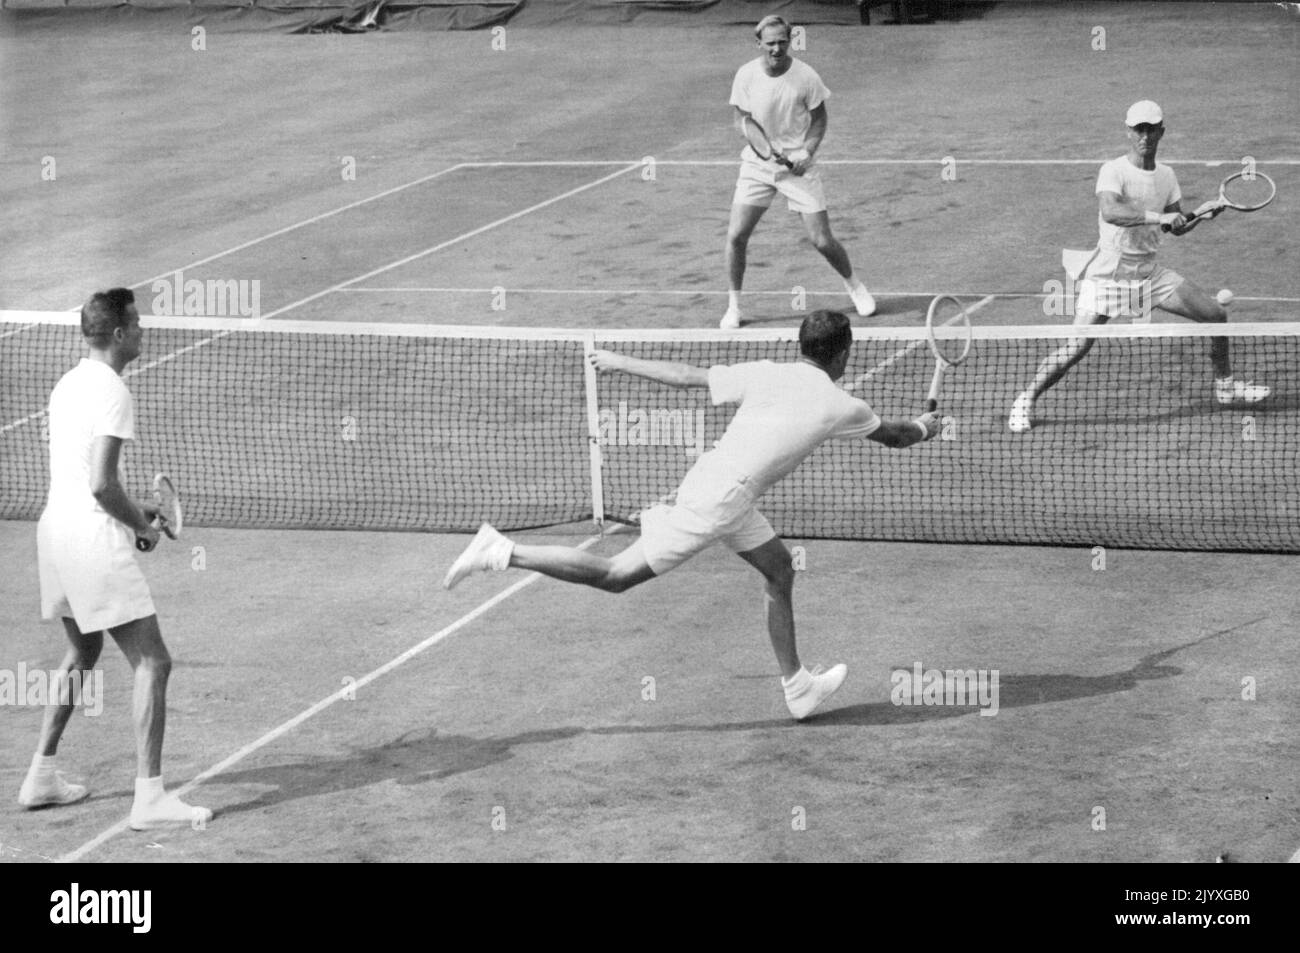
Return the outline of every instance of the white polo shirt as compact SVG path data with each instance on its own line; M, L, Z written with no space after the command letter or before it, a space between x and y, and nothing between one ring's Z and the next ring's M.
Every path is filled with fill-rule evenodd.
M91 493L91 456L95 438L102 436L114 436L126 441L135 439L133 397L121 378L108 364L84 357L77 366L65 373L51 393L49 409L50 488L46 511L55 518L95 512L107 515ZM123 460L119 457L119 479Z
M763 127L775 148L784 153L802 148L811 122L811 112L823 104L830 96L830 92L814 69L801 61L793 58L790 68L779 77L768 76L763 66L764 60L760 57L741 65L734 78L729 102L752 115ZM747 145L741 156L757 161Z
M867 403L840 389L823 370L805 362L781 363L764 361L711 367L707 376L713 404L738 403L739 407L715 449L703 455L682 483L707 484L717 487L741 481L755 499L794 470L825 440L866 437L880 426L881 420Z
M1170 166L1157 162L1154 170L1143 170L1133 165L1125 155L1104 163L1100 170L1095 189L1096 193L1110 192L1118 194L1141 210L1163 213L1166 207L1182 199L1176 176ZM1099 246L1102 250L1129 256L1149 256L1155 254L1162 239L1161 225L1118 226L1104 221L1099 212Z

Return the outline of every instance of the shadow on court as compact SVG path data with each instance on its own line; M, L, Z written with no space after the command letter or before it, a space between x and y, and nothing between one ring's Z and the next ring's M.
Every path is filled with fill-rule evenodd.
M800 724L784 718L697 724L545 728L502 737L477 738L465 735L441 733L437 729L413 730L377 747L359 749L344 757L309 759L225 773L214 779L217 784L269 786L273 788L252 799L223 808L222 816L267 809L301 798L313 798L392 781L404 786L423 785L510 762L520 747L570 741L581 736L622 736L803 730L809 727L892 726L977 715L980 709L971 705L895 705L890 702L874 702L829 709ZM1053 674L1000 676L998 701L1002 710L1096 697L1130 691L1146 681L1178 677L1184 670L1165 662L1179 652L1251 626L1261 618L1144 656L1129 670L1100 676Z

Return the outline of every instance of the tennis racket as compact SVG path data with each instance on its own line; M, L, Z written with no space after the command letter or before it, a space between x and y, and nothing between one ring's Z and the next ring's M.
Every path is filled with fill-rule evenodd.
M183 513L180 500L172 480L167 474L160 473L155 476L153 483L155 502L159 511L154 522L165 535L174 540L179 538L183 525ZM143 539L137 539L137 547L142 551L148 551L148 542Z
M749 145L759 159L766 161L773 159L788 168L793 168L793 163L772 145L762 125L750 116L745 116L742 121L742 130Z
M1183 227L1206 218L1212 218L1226 208L1244 212L1252 212L1263 208L1272 202L1276 194L1276 187L1272 179L1263 173L1242 171L1226 177L1221 184L1219 197L1204 203L1187 219ZM1166 232L1171 230L1171 226L1165 225L1161 229Z
M933 299L927 311L926 328L930 348L936 359L936 364L925 404L925 412L932 412L937 409L939 392L944 375L947 370L962 363L969 355L972 346L973 334L967 309L959 299L950 295L940 295Z

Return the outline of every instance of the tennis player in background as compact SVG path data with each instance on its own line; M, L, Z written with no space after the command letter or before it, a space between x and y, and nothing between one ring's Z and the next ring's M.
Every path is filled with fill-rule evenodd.
M1198 322L1226 323L1227 311L1214 298L1176 272L1155 263L1164 225L1176 236L1191 230L1181 210L1181 192L1172 168L1155 160L1164 129L1162 109L1150 100L1131 105L1126 117L1128 154L1102 164L1096 186L1099 202L1099 246L1071 275L1079 284L1074 325L1081 326L1104 323L1113 317L1146 317L1152 306ZM1017 396L1009 417L1009 430L1020 434L1031 429L1035 401L1088 353L1096 338L1072 338L1042 362L1030 387ZM1232 377L1228 337L1211 337L1209 350L1214 376L1214 397L1219 404L1256 403L1268 397L1271 389Z
M765 491L797 468L826 439L865 438L898 449L930 438L938 432L938 418L928 413L913 421L882 422L869 405L834 385L846 368L852 342L850 320L842 312L816 311L805 318L799 333L800 357L795 363L754 362L706 369L686 364L643 360L597 350L592 358L597 370L634 375L677 387L708 388L713 403L740 405L714 450L704 453L684 478L673 506L658 505L643 513L640 539L611 559L570 547L515 544L486 523L446 575L443 586L450 588L473 572L515 567L618 594L676 567L714 543L723 542L765 578L769 636L779 664L787 707L796 720L804 718L839 687L848 672L844 665L810 673L801 664L796 647L792 602L794 574L791 554L755 505Z
M847 253L831 231L822 181L814 160L828 128L826 102L830 93L814 69L789 55L791 26L779 16L767 16L758 23L754 31L763 55L743 65L735 75L730 98L738 131L745 116L752 116L766 132L774 148L793 163L789 170L774 159L761 161L748 145L743 151L730 214L726 250L730 302L721 322L722 329L740 328L742 321L740 301L750 235L778 192L785 196L790 210L799 213L812 243L841 277L859 316L873 315L876 305L864 284L855 277Z
M162 639L151 593L136 559L137 539L146 552L158 544L159 530L152 524L156 508L135 503L124 490L119 470L124 443L135 438L133 399L120 374L141 353L143 334L131 290L118 288L93 295L81 310L81 330L90 353L60 379L51 394L49 406L50 493L38 526L38 558L43 618L61 618L70 645L58 671L89 676L101 654L104 630L114 638L134 671L134 715L137 755L137 778L129 825L138 830L208 821L212 811L188 805L164 791L161 769L167 686L172 661ZM38 747L19 794L19 804L28 808L75 803L88 795L85 786L67 783L54 766L57 747L76 704L65 681L58 699L52 699L45 712Z

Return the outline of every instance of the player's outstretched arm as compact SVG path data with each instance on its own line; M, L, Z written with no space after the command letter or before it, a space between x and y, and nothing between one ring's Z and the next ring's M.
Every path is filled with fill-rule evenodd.
M706 369L683 363L638 359L608 351L596 350L590 356L591 364L600 372L620 372L649 379L675 387L708 387L708 373Z
M1099 197L1100 211L1103 220L1115 226L1128 227L1143 225L1169 225L1171 229L1180 227L1184 221L1182 214L1177 210L1177 204L1167 207L1163 213L1148 212L1114 192L1102 192Z
M940 418L934 413L928 412L913 420L901 421L882 421L881 425L867 437L887 447L898 449L905 448L932 438L938 434L940 429Z

